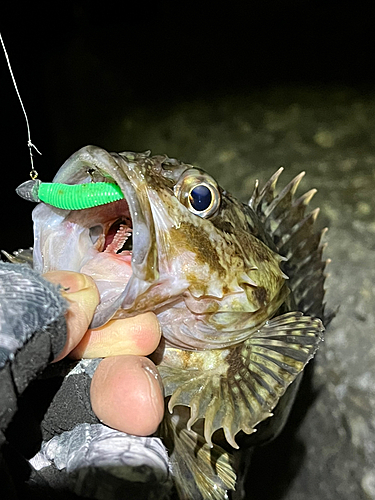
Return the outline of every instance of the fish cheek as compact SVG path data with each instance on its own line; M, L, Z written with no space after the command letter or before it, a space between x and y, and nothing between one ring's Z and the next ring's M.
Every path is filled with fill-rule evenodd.
M252 290L252 294L255 300L259 305L259 307L262 307L266 305L268 301L268 294L266 289L262 286L258 286Z
M219 276L224 276L225 272L224 268L220 263L220 259L214 244L209 237L206 231L200 227L188 222L182 222L178 228L171 228L170 233L170 249L172 256L178 258L181 254L181 250L185 250L194 254L196 263L202 265L208 265L212 272L217 272Z
M255 262L268 262L271 260L272 256L271 250L261 242L255 238L254 237L251 246L251 252L254 257Z

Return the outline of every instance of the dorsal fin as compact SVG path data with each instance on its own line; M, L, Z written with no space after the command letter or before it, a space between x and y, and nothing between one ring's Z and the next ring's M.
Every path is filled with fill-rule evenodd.
M19 249L18 251L14 251L12 254L10 254L4 250L1 250L1 252L7 260L8 261L12 263L21 264L26 264L30 266L31 267L33 267L33 250L31 247L27 249Z
M260 190L258 181L257 181L248 205L253 209L276 245L278 252L288 260L281 265L283 271L290 278L288 284L292 291L298 309L305 314L320 317L326 325L331 318L324 315L324 296L325 268L329 260L322 260L322 254L325 247L321 240L327 229L317 232L314 224L320 209L314 210L306 215L306 210L316 190L312 189L296 199L295 194L299 184L305 174L303 171L298 175L276 195L276 184L284 168L280 168Z

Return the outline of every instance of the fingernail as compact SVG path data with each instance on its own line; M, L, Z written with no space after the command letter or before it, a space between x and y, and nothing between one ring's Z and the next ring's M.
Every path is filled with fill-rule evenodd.
M164 394L164 388L162 382L161 377L157 369L153 363L147 358L141 358L141 365L144 371L150 376L158 382L162 394Z
M154 413L155 421L159 425L163 417L164 413L164 406L162 402L164 398L164 391L160 375L155 367L151 361L147 358L141 358L140 361L148 382L150 393L151 399L150 397L151 407ZM159 393L157 387L161 388ZM158 385L155 385L155 381L156 381Z
M74 273L75 275L72 285L68 286L68 290L65 291L68 293L72 293L94 287L95 286L94 282L91 277L88 276L84 274L78 273Z
M93 280L88 276L84 274L71 271L62 271L52 271L44 274L44 278L53 283L61 286L63 292L68 293L74 293L81 290L94 286Z

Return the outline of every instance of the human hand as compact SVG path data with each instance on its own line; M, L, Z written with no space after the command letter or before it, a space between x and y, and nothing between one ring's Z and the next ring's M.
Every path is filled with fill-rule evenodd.
M45 274L44 278L55 284L59 284L65 289L61 293L69 303L69 308L66 314L67 330L67 341L62 351L54 361L58 361L68 355L77 359L105 357L99 365L93 377L91 385L91 405L98 418L106 425L130 434L147 435L154 433L163 417L164 405L161 381L155 366L146 356L155 350L160 340L161 332L156 316L150 312L130 318L114 320L95 330L87 330L99 301L99 293L93 280L86 275L68 271L53 271Z

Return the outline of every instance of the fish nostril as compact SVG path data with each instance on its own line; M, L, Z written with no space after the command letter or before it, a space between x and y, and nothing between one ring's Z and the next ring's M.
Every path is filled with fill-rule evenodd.
M103 234L103 229L101 225L97 225L90 228L89 231L90 238L93 244L95 244L98 240L101 234Z

